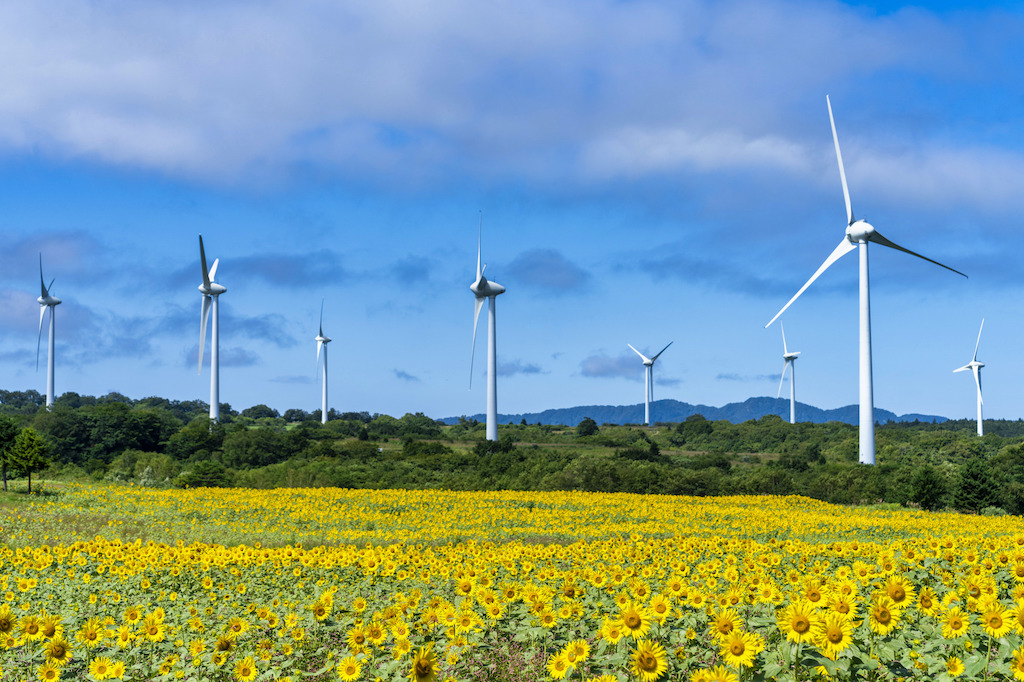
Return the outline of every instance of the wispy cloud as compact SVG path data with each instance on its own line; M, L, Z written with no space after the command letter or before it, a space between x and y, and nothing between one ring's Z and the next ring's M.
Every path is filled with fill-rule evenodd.
M512 376L518 374L524 374L531 375L544 373L544 370L538 365L531 363L525 363L520 359L508 362L499 362L497 368L498 376Z
M393 371L395 377L402 381L409 382L417 383L421 382L420 378L409 373L403 370L395 369Z
M757 382L777 382L781 379L781 374L766 374L744 375L733 373L719 373L716 377L717 380L724 381L729 381L746 383Z
M590 278L588 273L565 257L561 252L551 249L534 249L521 253L504 267L511 279L531 287L539 288L553 294L566 294L578 290L587 284Z
M585 377L598 378L624 378L642 382L644 369L639 359L632 353L612 357L603 352L588 356L580 362L580 374Z
M261 358L251 351L241 347L220 348L219 361L220 367L249 367L259 364ZM194 369L198 367L198 344L184 351L182 365L187 368ZM209 355L209 344L204 350L204 373L208 371Z

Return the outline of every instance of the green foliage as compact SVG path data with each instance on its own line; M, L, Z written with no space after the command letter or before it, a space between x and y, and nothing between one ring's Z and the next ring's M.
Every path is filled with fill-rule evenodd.
M978 513L987 507L996 506L998 502L998 493L996 489L996 482L985 459L981 457L976 456L969 459L960 467L959 478L954 495L954 504L957 509Z
M8 477L8 468L13 464L13 450L19 431L12 418L4 414L0 414L0 473L2 473L3 489L6 493L8 489L7 475Z
M28 480L28 492L31 493L31 474L44 468L47 464L47 457L48 445L42 437L31 427L26 427L17 435L10 454L11 467L14 472L26 476Z
M942 508L945 504L945 498L948 491L946 482L943 476L932 465L925 465L919 469L912 479L911 488L911 500L925 510L932 511Z
M599 432L599 428L595 420L589 417L585 417L576 427L576 435L579 437L593 436Z
M233 484L231 477L223 465L213 461L198 461L190 469L182 473L173 483L178 487L186 488L205 487L229 487Z

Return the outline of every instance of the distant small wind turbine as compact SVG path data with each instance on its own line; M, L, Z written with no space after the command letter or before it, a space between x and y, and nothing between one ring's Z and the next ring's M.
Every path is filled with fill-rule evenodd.
M986 365L977 360L978 349L980 345L980 340L984 323L984 318L981 324L974 354L971 362L964 366L957 369L953 370L954 373L968 370L972 371L975 381L977 389L977 432L979 436L983 436L983 401L980 374L980 369Z
M782 333L784 348L784 367L779 386L777 398L781 397L781 391L787 369L791 369L790 380L790 423L795 425L796 421L795 408L796 404L795 393L795 361L801 352L789 352L786 343L784 328L782 328Z
M323 365L322 382L322 399L321 420L322 424L327 424L328 406L328 380L327 357L327 344L331 342L331 338L324 336L322 327L323 307L323 300L320 315L320 320L319 333L315 339L317 343L317 364L319 369L322 348Z
M55 307L62 302L59 298L53 296L49 293L55 280L52 280L50 285L46 287L43 275L41 254L39 255L41 295L37 299L41 307L40 312L39 330L37 338L37 350L36 367L38 371L42 327L45 314L49 309L48 356L47 370L46 407L50 408L54 402L54 378L55 356Z
M626 345L631 349L641 358L645 369L645 422L648 426L652 425L650 414L650 406L653 401L653 388L654 384L653 375L653 365L660 355L675 342L671 342L655 355L649 358L641 353L634 347L630 344Z
M473 329L473 338L471 350L470 388L472 383L472 376L478 320L484 300L488 300L488 335L487 382L486 440L497 441L496 338L495 298L506 291L505 287L495 282L487 280L484 274L486 263L481 268L482 228L482 212L478 229L478 251L476 279L470 287L475 296L475 307Z
M860 366L859 461L863 464L875 465L875 453L870 321L868 243L873 242L915 256L966 277L963 273L896 244L883 236L870 224L863 220L855 220L829 97L826 98L843 189L848 221L844 238L812 276L766 326L770 326L824 271L845 254L857 248L860 260L859 275L860 307Z
M210 420L219 420L219 296L226 292L226 287L214 281L219 262L216 258L212 266L208 271L203 241L200 234L199 238L202 278L203 282L198 288L202 295L202 299L198 361L198 371L201 375L207 324L212 308L211 357Z

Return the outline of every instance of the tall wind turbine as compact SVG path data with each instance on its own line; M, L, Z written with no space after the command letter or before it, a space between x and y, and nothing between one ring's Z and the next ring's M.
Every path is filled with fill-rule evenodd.
M650 405L653 400L653 366L658 357L674 342L671 342L651 358L646 357L630 344L627 344L642 360L645 370L645 422L648 426L652 425L650 414Z
M201 262L202 282L198 287L202 297L198 361L198 371L201 375L207 324L212 309L211 354L210 420L219 420L219 296L226 292L226 287L214 281L219 262L216 258L212 266L208 271L203 241L200 234L199 241Z
M38 369L41 335L44 317L47 310L50 312L49 321L46 401L46 408L52 407L54 400L54 377L55 355L55 307L61 303L61 299L51 295L50 290L53 284L53 279L49 287L45 283L43 276L41 253L40 256L40 277L41 295L37 299L41 307L40 312L39 331L37 339L37 359L36 368Z
M495 298L506 291L505 287L495 282L487 280L484 274L486 263L481 268L482 214L478 228L478 251L476 279L470 287L475 296L475 307L473 329L473 340L471 350L470 387L472 382L472 375L478 320L484 300L488 300L488 336L487 383L486 440L497 441L496 339Z
M844 238L812 276L766 326L770 326L823 272L845 254L857 248L859 252L859 291L860 313L859 348L860 364L859 463L874 465L875 459L870 322L868 244L872 242L915 256L966 277L963 273L958 271L896 244L883 236L871 225L862 219L855 220L829 97L826 98L843 189L848 221Z
M321 420L322 424L327 424L328 406L328 380L327 357L327 344L331 342L331 338L324 336L322 327L323 305L322 301L320 320L319 333L315 339L317 343L317 364L319 368L322 349L323 366L322 383L322 397Z
M977 432L979 436L983 436L983 403L980 373L981 368L985 366L983 363L977 360L978 349L984 322L983 318L980 329L973 358L968 364L952 371L957 372L968 370L972 370L977 389Z
M787 369L791 369L790 380L791 378L790 391L790 424L796 424L795 405L796 405L795 394L795 361L801 352L789 352L786 343L784 328L782 328L782 333L784 348L784 367L781 378L777 398L781 396L781 391Z

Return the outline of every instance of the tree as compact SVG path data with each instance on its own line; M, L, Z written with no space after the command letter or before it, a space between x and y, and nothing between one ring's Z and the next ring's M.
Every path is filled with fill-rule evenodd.
M278 411L264 404L260 404L247 408L242 411L242 416L255 419L264 418L277 418L281 416Z
M16 438L12 451L12 468L28 477L28 492L31 493L31 473L40 470L46 466L47 444L33 428L27 427L20 432Z
M577 425L576 432L577 437L582 437L594 435L599 432L599 428L595 420L589 417L586 417Z
M979 456L974 456L967 460L960 468L958 484L954 494L954 504L959 509L979 513L987 507L995 505L998 500L996 482L985 459Z
M946 482L939 472L932 466L924 465L914 476L911 483L911 500L926 510L933 511L941 507L947 491Z
M2 467L3 489L6 493L8 489L7 477L8 467L12 460L13 449L18 435L18 430L12 419L5 415L0 415L0 467Z

